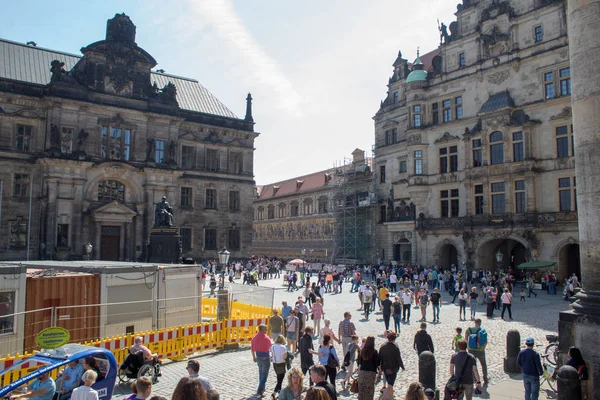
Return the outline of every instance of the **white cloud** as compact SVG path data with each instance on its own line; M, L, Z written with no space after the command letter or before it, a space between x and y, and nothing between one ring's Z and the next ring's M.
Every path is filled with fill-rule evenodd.
M275 105L295 117L301 116L300 105L303 99L294 88L291 82L286 76L275 59L256 41L235 10L231 0L187 0L191 13L187 16L188 21L203 20L211 26L215 34L222 39L238 57L244 71L251 82L251 86L260 87L264 92L265 88L276 95L277 100Z

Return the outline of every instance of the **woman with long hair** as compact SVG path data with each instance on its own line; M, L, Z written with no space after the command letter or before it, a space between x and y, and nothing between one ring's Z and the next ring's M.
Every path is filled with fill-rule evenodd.
M335 390L335 381L337 374L337 367L331 367L327 364L331 353L337 361L339 366L339 358L333 345L331 336L329 334L325 334L323 338L323 344L319 347L318 354L319 364L323 365L327 372L330 382Z
M375 338L372 336L368 336L362 349L359 358L359 365L360 365L358 382L358 400L372 400L374 397L376 376L379 364L379 354L375 347Z
M458 294L459 308L459 319L462 320L466 320L466 309L468 296L465 292L465 289L460 289L459 296Z
M427 400L423 386L418 382L412 382L408 387L404 400Z
M173 392L171 399L174 400L206 400L206 393L201 383L198 379L190 377L182 377Z
M299 367L295 367L290 369L288 373L288 384L279 394L278 400L299 400L302 398L302 394L304 390L304 376L301 369Z

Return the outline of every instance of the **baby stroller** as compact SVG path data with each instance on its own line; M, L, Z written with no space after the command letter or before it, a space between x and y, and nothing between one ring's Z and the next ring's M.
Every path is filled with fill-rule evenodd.
M118 377L120 382L125 383L133 379L138 379L144 376L148 376L154 385L158 382L158 378L161 374L160 362L156 356L151 360L144 360L143 351L137 351L136 353L130 354L126 357L118 372Z

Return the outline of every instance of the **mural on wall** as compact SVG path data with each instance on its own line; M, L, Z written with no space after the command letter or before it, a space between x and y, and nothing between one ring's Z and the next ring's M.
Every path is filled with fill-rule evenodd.
M322 218L322 219L288 222L278 222L258 224L254 223L254 232L253 241L279 240L325 240L333 238L334 228L334 218Z

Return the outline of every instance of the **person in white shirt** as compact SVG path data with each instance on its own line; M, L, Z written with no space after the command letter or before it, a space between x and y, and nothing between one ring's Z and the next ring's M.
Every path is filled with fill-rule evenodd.
M410 323L410 320L411 307L413 296L413 294L407 287L402 295L403 313L402 318L402 322Z
M364 312L366 320L368 320L371 309L371 304L373 301L373 292L371 291L369 286L366 286L365 290L363 292L363 298Z
M72 400L99 400L98 392L90 387L96 382L97 377L97 373L93 370L88 370L83 373L82 380L84 385L77 388L73 390L71 397Z
M282 387L282 383L285 377L286 371L286 367L285 363L286 359L287 348L285 345L285 339L283 336L279 336L274 343L271 348L272 354L273 367L277 377L277 383L273 393L279 393Z
M389 277L390 287L390 289L394 294L397 290L396 286L397 282L397 276L393 271L392 273Z

